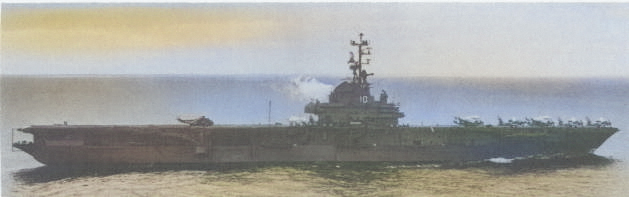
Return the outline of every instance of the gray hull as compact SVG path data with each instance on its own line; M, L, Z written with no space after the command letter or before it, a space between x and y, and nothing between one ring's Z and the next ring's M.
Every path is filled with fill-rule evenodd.
M33 134L34 143L13 145L32 155L39 162L50 165L99 164L142 164L256 162L327 161L395 161L402 162L425 161L474 161L500 157L509 158L539 155L586 155L598 147L609 137L617 132L617 128L561 128L557 127L541 128L467 127L414 127L376 128L354 127L335 128L319 127L196 127L172 125L164 126L32 126L21 131Z

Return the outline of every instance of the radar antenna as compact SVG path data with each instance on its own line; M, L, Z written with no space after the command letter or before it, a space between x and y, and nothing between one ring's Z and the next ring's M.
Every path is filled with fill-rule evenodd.
M368 47L369 43L367 40L363 40L364 33L359 33L359 41L350 41L350 45L358 47L358 59L356 62L354 59L354 53L350 52L351 57L349 62L348 60L349 67L353 72L353 77L352 82L357 83L364 87L368 85L367 81L367 77L375 74L369 73L362 67L370 63L370 59L366 59L364 56L371 55L371 47Z

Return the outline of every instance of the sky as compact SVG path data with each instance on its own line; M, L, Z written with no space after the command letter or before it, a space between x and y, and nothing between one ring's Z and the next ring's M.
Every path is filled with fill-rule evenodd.
M90 3L71 3L61 4L31 3L25 4L11 3L2 5L1 73L11 75L142 75L165 74L225 75L278 74L331 75L350 75L347 63L349 52L355 50L349 43L363 33L373 48L367 70L379 76L478 77L629 77L629 3L373 3Z

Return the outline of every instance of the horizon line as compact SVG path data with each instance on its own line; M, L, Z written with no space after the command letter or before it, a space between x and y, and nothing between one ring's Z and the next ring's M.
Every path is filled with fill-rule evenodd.
M290 76L303 76L326 77L349 77L345 75L327 74L308 74L286 73L282 73L272 74L268 73L256 74L250 73L252 74L221 74L199 73L187 73L167 74L162 74L0 74L0 77L15 77L52 78L70 78L74 77L81 78L87 78L91 77L98 78L121 77L267 77ZM458 78L481 79L625 79L628 77L622 76L430 76L426 75L404 76L398 76L387 75L375 77L373 78Z

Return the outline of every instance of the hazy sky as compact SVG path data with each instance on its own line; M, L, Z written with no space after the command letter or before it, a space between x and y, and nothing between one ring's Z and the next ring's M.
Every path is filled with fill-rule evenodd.
M299 3L215 4L2 4L2 74L284 74L345 75L350 73L346 63L352 48L348 41L357 39L360 32L365 33L365 38L372 41L373 52L372 63L367 69L379 76L456 76L491 77L629 77L629 4L558 3L554 4L526 3L515 4L499 3L468 4L456 3Z

